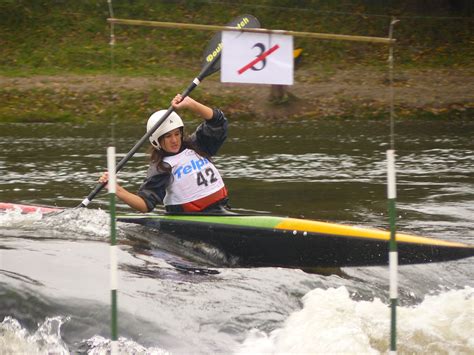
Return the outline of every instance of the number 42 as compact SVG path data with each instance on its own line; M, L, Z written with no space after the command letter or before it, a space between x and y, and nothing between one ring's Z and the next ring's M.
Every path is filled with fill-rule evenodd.
M209 183L212 183L211 184L219 180L215 177L215 174L212 168L210 168L210 167L204 170L206 177L204 175L200 170L197 175L197 185L199 186L203 185L208 186ZM208 179L205 178L207 177Z

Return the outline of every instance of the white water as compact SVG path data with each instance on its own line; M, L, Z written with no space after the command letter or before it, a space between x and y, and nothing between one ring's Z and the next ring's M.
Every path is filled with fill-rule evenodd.
M6 316L2 323L0 323L0 349L2 354L64 354L69 354L67 346L61 339L60 330L61 326L66 320L60 317L47 318L42 324L38 325L38 329L32 333L23 328L17 320Z
M219 275L202 278L173 276L172 267L165 262L148 255L132 255L126 245L121 245L119 259L121 265L119 303L122 310L147 322L170 323L166 332L179 334L182 326L189 328L183 334L194 338L189 342L199 346L210 341L200 338L199 328L204 326L209 315L217 316L216 311L225 311L217 318L217 322L201 336L215 338L210 343L219 342L223 329L232 329L233 339L227 339L225 349L237 355L264 354L313 354L346 353L383 354L388 352L390 315L386 296L383 300L373 295L384 294L384 282L388 282L385 268L362 268L348 269L349 279L332 276L308 275L298 270L272 269L221 269ZM61 303L68 299L77 304L94 301L108 307L108 262L107 258L108 216L104 211L80 209L52 216L43 216L39 213L28 214L12 211L0 215L0 224L10 237L2 243L10 252L1 251L2 269L6 276L13 272L23 277L8 282L19 289L25 281L39 298ZM404 303L413 304L398 306L398 348L401 353L429 353L464 354L474 353L473 325L474 321L474 288L450 289L443 288L442 279L430 272L429 266L403 266L400 274L401 292L406 294ZM75 317L64 313L54 316L48 316L33 329L24 328L15 318L7 316L0 325L0 353L67 354L72 351L61 334L61 327L74 322ZM122 335L119 344L122 353L155 354L181 353L191 348L181 345L168 348L158 345L148 346ZM419 300L409 291L412 284L413 271L424 274L428 278L441 283L437 290L432 289ZM110 338L98 334L78 341L87 354L105 354L110 347ZM161 280L131 274L123 270L125 266L159 273ZM36 241L18 239L7 232L15 231L22 225L22 235L35 236ZM373 286L360 284L353 277L366 279ZM155 315L149 311L155 309L157 300L161 304L159 313ZM286 294L292 290L305 290L300 296ZM245 318L251 315L254 320L246 328ZM280 315L270 315L286 303ZM42 240L48 232L54 231L54 237ZM213 302L216 310L206 310ZM16 245L24 246L15 253ZM253 305L246 304L251 297ZM81 275L71 279L68 275ZM146 290L145 298L140 295Z
M248 354L309 354L348 353L385 354L389 348L390 308L378 299L370 301L354 301L345 287L326 289L316 289L303 296L303 309L291 314L282 327L268 333L253 328L237 353L241 355ZM398 350L402 353L433 354L438 353L465 354L474 353L474 288L467 287L462 290L454 290L434 296L427 296L420 305L409 307L398 307Z
M251 329L242 344L231 352L237 355L264 354L332 354L336 353L353 354L386 354L389 346L389 307L378 299L370 301L356 301L351 299L349 291L344 287L326 289L315 289L309 292L302 298L303 304L302 309L294 312L286 319L282 327L268 332L257 329ZM398 349L399 353L434 354L469 354L474 352L473 324L474 320L474 288L466 287L465 289L449 291L438 295L427 296L418 306L398 307ZM5 354L27 353L32 354L69 354L70 350L61 338L60 331L62 325L71 320L60 316L46 319L32 334L20 325L17 320L7 316L0 325L0 353ZM171 353L163 349L155 347L147 348L125 337L119 337L119 348L122 353L150 354L163 355ZM110 350L110 340L101 336L94 336L83 341L88 347L88 355L103 354Z
M39 210L32 213L21 213L21 209L17 208L12 210L7 210L0 214L0 227L12 230L19 228L26 231L33 231L37 232L31 236L40 238L44 238L46 233L48 238L56 238L63 239L67 236L70 239L74 239L79 240L84 238L96 240L102 240L106 241L110 234L110 217L105 211L82 208L76 209L67 209L59 213L52 213L43 215Z
M43 323L38 325L38 329L31 333L20 325L18 321L10 317L6 317L0 325L0 350L2 354L44 354L67 355L72 352L61 338L60 333L61 326L70 320L59 317L47 318ZM128 354L167 355L170 353L162 349L151 347L148 349L133 341L120 336L118 341L119 353ZM89 348L86 354L93 355L100 355L110 353L111 345L111 340L100 336L95 336L91 338L83 341Z
M389 353L388 271L387 267L343 268L343 276L307 274L301 271L276 268L232 269L212 266L218 274L191 274L172 267L172 261L210 266L183 252L194 246L177 244L163 249L164 237L149 245L143 241L157 235L138 227L119 224L119 332L122 352L141 354L246 354ZM105 354L110 344L110 302L108 258L109 216L99 209L80 209L49 217L38 214L21 215L17 210L0 216L0 323L0 354L21 353L25 354L72 353ZM231 204L236 207L309 218L383 228L387 227L384 153L387 127L377 122L337 122L308 121L302 122L254 125L250 122L232 123L232 134L217 161L231 192ZM401 231L474 244L472 214L473 158L472 123L419 121L398 124L398 224ZM0 192L5 202L75 206L94 185L105 163L105 147L109 138L91 136L101 131L90 127L72 129L66 125L27 125L19 127L3 125L0 147L5 156L0 157ZM473 258L444 263L399 267L400 303L398 310L398 346L400 354L473 354ZM133 191L141 182L147 162L141 155L130 162L121 174L122 183ZM128 124L117 137L130 137L119 151L126 151L142 133L142 127L137 127L135 137ZM96 199L93 208L108 204L104 194Z

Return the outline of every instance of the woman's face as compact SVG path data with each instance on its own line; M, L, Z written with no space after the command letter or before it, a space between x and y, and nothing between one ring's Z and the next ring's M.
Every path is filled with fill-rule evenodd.
M177 128L173 130L160 137L159 142L162 149L169 153L178 153L180 150L182 142L182 136L181 129Z

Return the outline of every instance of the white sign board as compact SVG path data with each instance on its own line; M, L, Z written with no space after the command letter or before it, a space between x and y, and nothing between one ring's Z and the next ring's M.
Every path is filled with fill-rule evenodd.
M222 36L223 48L221 62L221 82L227 82L289 85L293 85L293 37L286 35L265 34L245 32L223 31Z

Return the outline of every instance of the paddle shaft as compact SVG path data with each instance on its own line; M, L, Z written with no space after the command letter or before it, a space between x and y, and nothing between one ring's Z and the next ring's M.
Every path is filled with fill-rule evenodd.
M120 161L116 166L115 172L118 173L122 168L131 158L143 145L156 130L166 119L174 110L173 106L170 106L166 112L156 124L149 130L146 133L134 146ZM206 64L199 74L186 89L185 89L181 95L183 99L189 95L200 83L204 78L210 74L210 70L213 65L220 57L220 52L214 59ZM107 182L102 183L98 183L94 189L90 193L77 207L86 207L95 197L107 184Z

